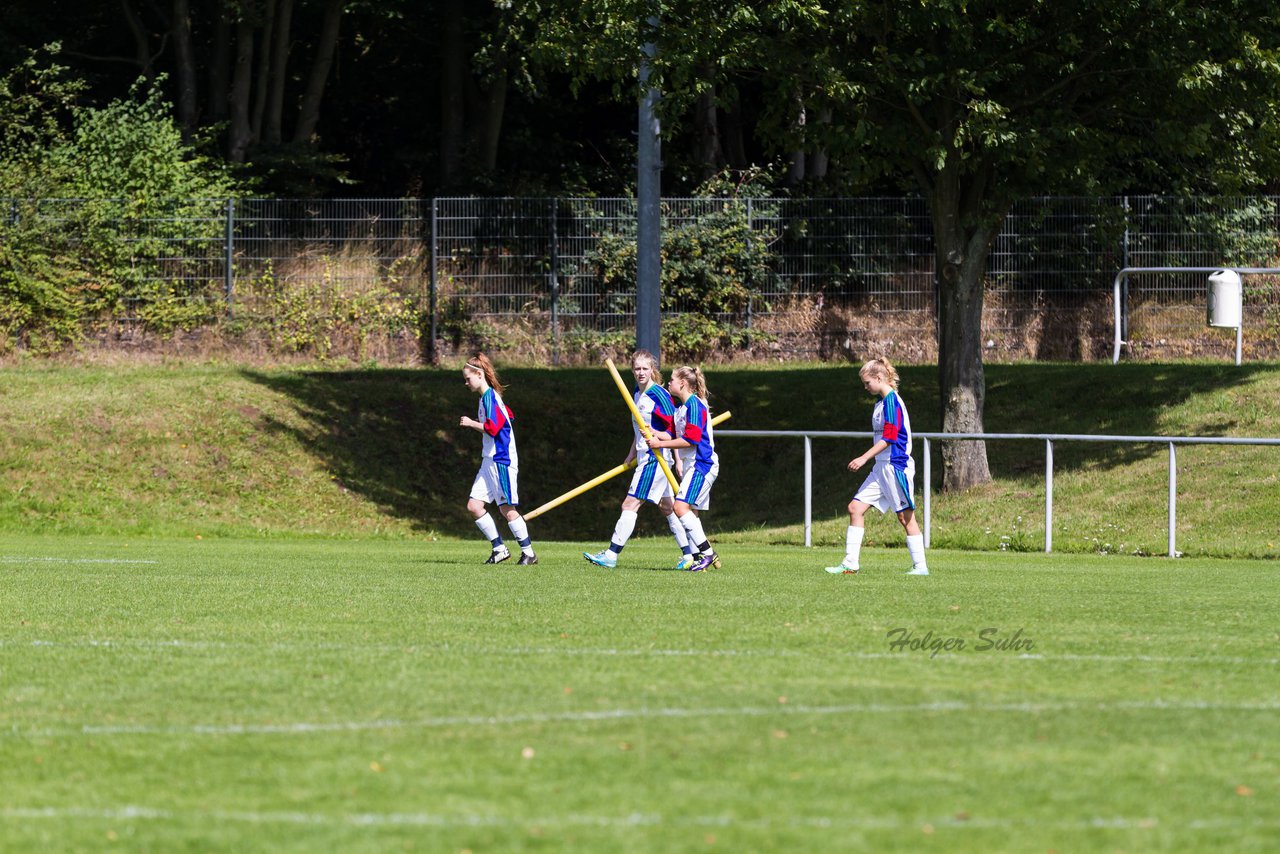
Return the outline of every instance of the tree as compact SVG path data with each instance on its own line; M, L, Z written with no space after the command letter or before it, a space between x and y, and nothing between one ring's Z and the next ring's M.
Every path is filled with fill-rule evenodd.
M1148 181L1166 189L1176 185L1238 189L1280 173L1264 159L1275 150L1280 83L1279 24L1272 4L1263 0L951 0L775 0L753 4L690 1L661 3L663 27L656 70L669 109L680 109L710 85L730 86L738 74L755 73L765 89L760 126L778 152L824 152L851 183L909 179L927 200L932 216L938 289L939 369L943 428L949 432L982 432L985 394L981 338L984 279L989 252L1012 203L1033 194L1098 191ZM604 75L626 87L637 55L634 24L653 4L639 0L543 0L525 5L544 56L586 41L574 54L579 76ZM956 442L943 447L945 489L960 489L990 479L984 444ZM800 109L823 120L799 122Z
M1247 142L1274 131L1280 80L1276 65L1277 25L1272 6L1250 0L1081 0L1047 3L1030 0L935 0L917 5L880 0L863 4L831 3L827 24L799 42L837 37L838 50L816 51L809 88L818 104L833 106L836 117L821 137L848 169L910 175L929 204L933 224L938 293L939 367L944 431L982 432L985 392L980 329L988 254L1014 201L1039 193L1104 192L1137 179L1235 189L1265 173ZM961 488L990 479L984 446L979 443L951 443L943 449L945 488ZM1183 166L1182 175L1150 173L1143 164L1154 159ZM1219 148L1229 138L1238 145Z

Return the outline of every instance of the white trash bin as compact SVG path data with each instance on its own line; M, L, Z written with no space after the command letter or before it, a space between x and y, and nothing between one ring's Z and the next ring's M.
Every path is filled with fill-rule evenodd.
M1239 329L1242 325L1242 283L1240 275L1233 270L1216 270L1208 278L1207 324L1212 327L1231 328Z

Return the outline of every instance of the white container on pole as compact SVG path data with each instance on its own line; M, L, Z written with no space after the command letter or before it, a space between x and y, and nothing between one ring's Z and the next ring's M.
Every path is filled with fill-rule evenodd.
M1242 283L1240 275L1233 270L1216 270L1208 278L1207 324L1214 327L1227 328L1240 328L1242 324Z
M1208 280L1207 319L1208 326L1224 328L1234 328L1236 332L1236 366L1242 364L1242 335L1243 291L1241 277L1235 270L1222 269L1211 273Z

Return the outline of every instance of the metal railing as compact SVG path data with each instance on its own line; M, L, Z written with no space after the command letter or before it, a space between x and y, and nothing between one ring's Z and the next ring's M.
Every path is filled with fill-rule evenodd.
M1190 437L1140 436L1076 434L963 433L917 432L912 438L921 440L922 476L921 525L926 547L930 546L931 532L932 465L931 441L979 440L983 441L1026 440L1044 441L1046 445L1045 466L1046 491L1045 496L1045 553L1052 552L1053 522L1054 443L1070 441L1089 442L1162 444L1168 446L1168 556L1179 556L1176 546L1177 487L1177 445L1249 445L1280 446L1280 438ZM805 547L812 547L812 459L811 440L815 438L869 438L874 435L868 431L781 431L726 429L716 431L716 437L801 438L804 444L804 495L803 526Z

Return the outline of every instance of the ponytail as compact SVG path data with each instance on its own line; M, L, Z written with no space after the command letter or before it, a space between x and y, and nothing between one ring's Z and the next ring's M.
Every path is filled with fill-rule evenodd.
M708 391L705 376L699 367L683 366L674 370L672 375L689 385L695 395L707 405L708 413L711 411L708 399Z

